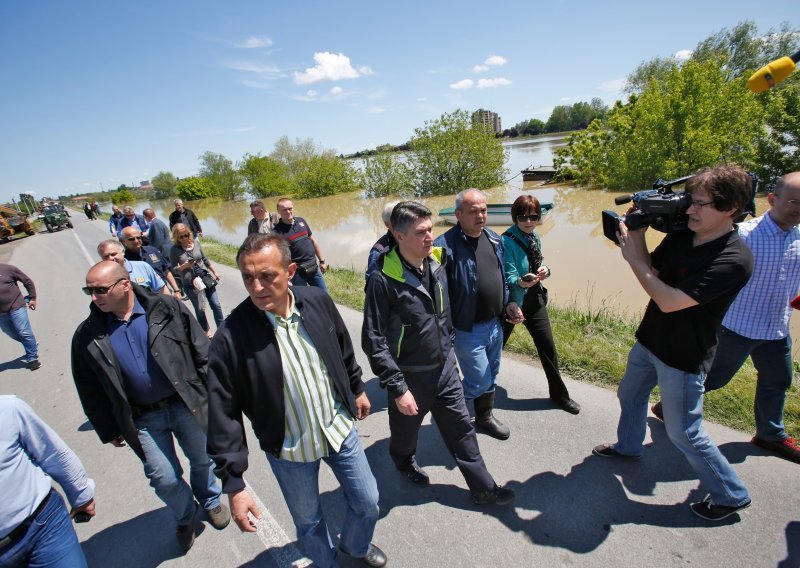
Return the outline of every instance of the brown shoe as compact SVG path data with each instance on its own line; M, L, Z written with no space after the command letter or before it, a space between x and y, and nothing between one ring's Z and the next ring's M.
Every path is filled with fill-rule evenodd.
M230 523L231 517L230 512L227 506L223 504L221 504L216 507L206 511L210 523L215 529L220 530L224 529Z

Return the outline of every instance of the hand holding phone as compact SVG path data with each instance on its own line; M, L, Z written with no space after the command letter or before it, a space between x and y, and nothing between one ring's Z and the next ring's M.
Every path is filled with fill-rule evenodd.
M521 280L525 282L532 282L535 278L535 276L534 275L529 273L520 278L522 279Z

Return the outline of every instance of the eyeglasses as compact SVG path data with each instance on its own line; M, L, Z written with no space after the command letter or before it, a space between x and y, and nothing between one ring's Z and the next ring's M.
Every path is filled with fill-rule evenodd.
M191 236L191 234L190 233L184 233L186 234L181 234L180 233L179 238L187 238Z
M132 236L130 237L126 237L125 241L135 241L140 240L143 238L140 236Z
M691 200L690 205L691 206L693 206L698 209L701 209L706 206L711 205L715 202L713 200L711 201L705 202L697 200Z
M519 215L517 216L517 220L522 222L529 221L538 221L540 217L541 216L534 214L530 214L532 215Z
M94 294L95 295L105 295L117 284L123 281L128 279L126 278L121 278L115 282L111 285L107 287L99 286L101 287L83 287L82 290L85 294L90 296Z
M796 207L800 207L800 200L792 199L786 199L782 200L787 204Z

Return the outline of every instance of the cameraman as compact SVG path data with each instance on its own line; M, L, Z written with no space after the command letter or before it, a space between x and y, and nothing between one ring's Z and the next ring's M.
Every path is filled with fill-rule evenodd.
M610 458L640 458L643 451L649 394L657 384L661 392L667 435L686 457L709 493L705 500L691 504L692 513L708 520L719 521L750 505L750 495L741 480L710 438L702 425L703 384L716 349L716 329L731 302L750 277L753 269L753 256L746 244L739 238L733 221L751 198L751 179L745 171L735 166L720 166L702 171L686 182L686 192L692 200L687 212L689 230L669 233L651 255L646 248L644 229L629 232L623 223L619 224L618 237L622 255L651 299L636 334L637 341L629 354L627 367L618 389L621 411L616 444L603 444L592 449L594 455Z

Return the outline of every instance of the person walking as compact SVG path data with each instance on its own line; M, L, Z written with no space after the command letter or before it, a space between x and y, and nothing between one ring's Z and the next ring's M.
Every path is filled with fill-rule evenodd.
M327 286L323 277L328 267L323 257L319 243L313 235L311 228L305 219L294 215L293 202L289 199L283 198L278 201L277 206L280 220L274 227L274 232L285 236L290 245L292 260L297 266L292 281L293 286L316 286L327 292Z
M25 356L23 360L31 371L39 369L42 365L38 358L38 344L32 330L28 316L27 309L35 310L37 305L37 296L34 282L16 266L0 263L0 328L10 338L21 343L25 351ZM22 283L27 292L27 296L23 297L18 284Z
M197 239L202 238L202 228L198 219L193 211L184 207L183 201L179 199L174 200L175 210L169 215L169 226L171 231L176 224L180 223L188 227L192 233L193 239Z

